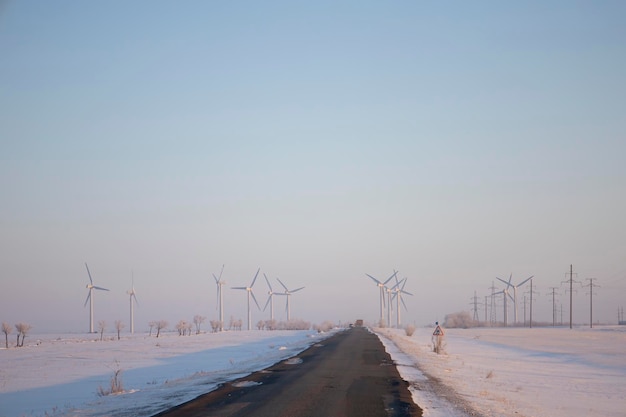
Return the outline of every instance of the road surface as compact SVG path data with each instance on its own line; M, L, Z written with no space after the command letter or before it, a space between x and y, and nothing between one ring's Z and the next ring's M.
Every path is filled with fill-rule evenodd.
M422 410L412 402L407 383L401 379L395 366L376 335L358 327L337 334L311 347L295 357L236 381L225 384L216 390L201 396L194 400L158 414L159 417L224 417L228 416L263 417L357 417L422 416Z

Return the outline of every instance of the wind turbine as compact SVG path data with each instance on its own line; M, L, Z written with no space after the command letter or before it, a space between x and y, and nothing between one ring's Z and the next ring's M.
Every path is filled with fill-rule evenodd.
M245 290L247 291L247 299L248 321L248 330L251 330L251 316L250 301L250 297L251 295L255 303L259 309L260 311L260 307L252 291L252 288L257 278L260 271L260 267L256 273L252 282L249 287L232 287L232 289L236 289Z
M266 275L264 273L264 277L266 281L269 288L268 295L268 299L264 307L263 312L267 307L269 303L270 305L270 320L273 321L274 319L274 312L273 297L275 293L274 293L270 283Z
M134 287L134 277L133 275L132 281L132 285L131 290L127 291L128 296L129 294L130 300L130 330L131 334L134 334L134 317L133 300L133 298L138 305L138 303Z
M401 301L406 311L407 309L406 305L402 297L402 294L413 295L413 294L408 292L404 290L404 288L407 282L406 276L402 281L398 281L396 275L396 280L397 284L393 287L394 297L396 298L397 310L397 328L400 328L401 324L400 315L400 303Z
M380 319L381 323L384 322L384 316L385 294L385 286L390 280L396 276L397 272L395 271L394 270L394 274L389 277L386 281L382 282L372 276L368 274L365 274L370 278L376 283L379 288L380 292Z
M213 273L217 288L217 299L219 311L219 321L220 331L223 331L223 325L224 321L223 316L224 311L223 308L223 294L222 287L227 283L221 279L224 267L223 265L218 279Z
M514 312L514 325L518 323L517 316L517 288L521 286L534 277L532 276L531 276L523 281L516 285L511 284L512 276L512 272L508 281L508 282L501 279L497 277L495 278L497 279L506 284L507 284L507 288L506 289L508 294L508 288L511 287L513 288L513 292Z
M290 295L294 293L301 290L306 287L301 287L293 290L289 290L281 280L277 278L277 279L281 285L282 285L286 292L282 293L276 293L279 295L285 295L287 298L286 306L287 316L287 320L289 323L290 319Z
M93 281L88 267L86 261L85 264L88 274L90 281L91 282L85 286L89 290L87 298L84 305L85 307L87 304L87 302L90 302L90 328L89 332L94 334L94 327L93 314L94 310L93 299L93 295L92 293L94 289L98 290L109 291L109 290L104 288L93 285Z

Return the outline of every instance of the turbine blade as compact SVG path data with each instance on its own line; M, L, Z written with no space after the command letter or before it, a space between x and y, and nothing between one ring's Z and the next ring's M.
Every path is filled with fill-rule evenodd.
M509 285L510 287L510 283L501 279L498 277L495 278L497 279L505 284L507 284L507 289Z
M270 282L267 277L265 273L263 274L268 286L270 290L270 292L273 292L273 290L271 286Z
M270 294L265 305L264 306L263 311L265 311L270 302L272 298L272 294L271 296Z
M249 288L245 287L231 287L231 289L247 290Z
M379 281L379 280L368 274L364 274L367 276L372 279L375 283L380 284L381 284L383 283Z
M409 295L413 296L413 294L404 290L401 290L400 293Z
M277 279L281 285L282 285L286 292L289 292L288 288L285 285L278 277Z
M133 292L132 296L134 299L136 304L138 305L138 301L136 296L134 292Z
M261 310L261 309L253 292L250 289L250 294L252 297L259 310Z
M225 265L223 264L220 272L219 279L221 282L221 278L224 268Z
M400 295L400 299L402 303L402 304L404 307L406 311L408 311L407 307L402 297Z
M530 277L521 282L517 285L518 287L522 285L534 277L535 276L530 276Z
M94 286L93 287L94 289L108 291L110 290L105 288Z
M89 300L91 295L91 290L90 292L89 290L88 295L84 304L84 306L85 308Z
M394 273L382 284L385 285L390 281L390 280L396 276L397 273L398 272L394 270Z
M219 282L219 280L214 273L212 274L217 285Z
M85 264L88 274L91 284L93 285L93 281L88 267L86 261Z
M250 287L251 288L253 287L256 280L260 271L260 267L257 271L251 284Z
M291 291L291 293L292 293L296 292L305 288L306 287L301 287L299 288Z

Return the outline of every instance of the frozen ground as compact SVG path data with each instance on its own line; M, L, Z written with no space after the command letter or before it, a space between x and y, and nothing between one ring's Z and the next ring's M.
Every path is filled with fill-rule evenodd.
M158 338L142 335L97 341L97 336L65 335L29 336L23 348L0 349L0 417L29 416L147 416L195 397L220 383L242 376L294 355L326 336L304 331L241 331L179 337L171 332ZM626 326L590 329L538 328L446 330L444 355L431 352L431 329L421 328L411 337L396 329L375 329L398 365L403 378L410 382L414 398L428 417L457 417L465 414L497 417L566 416L611 417L626 415ZM117 395L98 396L99 388L107 389L115 369L120 369L125 392Z
M410 382L415 402L426 407L425 417L452 417L470 415L501 417L515 416L588 417L626 417L626 325L594 328L501 328L447 329L444 336L445 354L432 353L432 329L419 328L412 337L405 336L404 331L392 329L375 329L396 362L403 378ZM442 397L451 401L442 401Z
M148 416L191 399L223 382L243 376L296 354L328 335L309 331L231 331L221 333L186 336L170 333L162 334L159 338L137 335L100 341L96 335L64 335L28 336L23 348L0 349L0 417L41 416ZM121 378L125 392L121 394L102 396L98 394L100 387L107 390L116 369L122 369Z

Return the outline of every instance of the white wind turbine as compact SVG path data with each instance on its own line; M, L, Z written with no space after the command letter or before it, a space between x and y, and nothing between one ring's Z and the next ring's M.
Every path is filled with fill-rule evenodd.
M269 288L268 295L268 299L264 307L263 311L265 311L268 305L269 303L270 305L270 320L273 321L274 319L274 308L273 297L275 293L274 293L270 283L266 275L264 273L264 277L266 281Z
M397 272L395 271L394 270L394 274L389 277L386 281L382 282L372 276L368 274L365 274L370 278L376 283L379 288L380 292L380 317L381 325L384 321L384 314L385 296L386 288L385 286L390 280L396 276Z
M227 283L221 280L224 267L223 265L218 279L213 273L217 288L217 299L219 311L219 321L220 331L223 331L223 326L224 320L223 316L224 312L223 305L223 286Z
M133 275L132 281L132 285L131 290L127 291L128 296L129 294L130 300L130 333L134 335L134 319L133 298L136 304L138 304L134 287L134 277Z
M508 281L508 282L501 279L497 277L495 278L497 279L506 284L507 284L507 288L506 289L508 295L508 291L509 287L513 287L513 299L512 297L514 304L514 325L518 323L517 316L517 288L521 286L534 277L532 276L531 276L523 281L516 285L511 284L512 276L512 272Z
M397 328L400 328L401 324L400 314L400 303L401 301L406 311L407 309L406 305L402 297L402 294L413 295L413 294L408 292L404 290L404 288L407 282L406 276L403 280L399 281L398 280L396 275L396 280L397 284L393 287L394 297L396 298L397 310Z
M289 290L281 280L277 278L277 279L281 285L282 285L286 292L282 293L275 293L278 295L285 295L287 298L286 304L287 318L288 323L290 320L290 295L294 293L301 290L306 287L301 287L293 290Z
M89 332L94 334L94 323L93 318L94 310L93 297L93 293L92 295L94 289L98 290L109 291L109 290L104 288L93 285L93 281L88 267L86 261L85 264L88 274L90 281L91 282L85 286L89 290L87 298L84 305L85 307L87 304L87 302L90 302L90 328Z
M250 301L250 297L251 295L255 303L259 309L260 311L260 307L252 291L252 288L257 278L260 271L260 267L256 273L252 282L249 287L232 287L232 289L236 289L245 290L247 291L247 299L248 321L248 330L251 330L251 320L252 322L251 316Z

